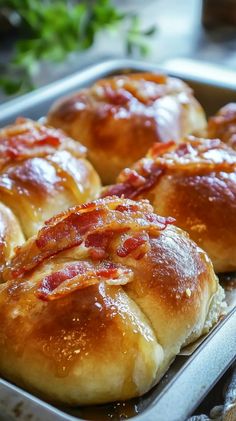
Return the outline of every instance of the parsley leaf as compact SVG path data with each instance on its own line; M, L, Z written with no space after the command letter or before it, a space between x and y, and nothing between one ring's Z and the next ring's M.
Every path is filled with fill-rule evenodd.
M155 28L151 28L145 31L141 31L139 18L135 15L123 14L112 4L112 0L99 0L88 2L84 1L80 2L65 0L0 0L1 11L10 18L14 14L21 40L16 41L11 62L5 66L5 71L1 72L4 76L0 77L0 89L9 94L33 89L32 80L38 69L40 61L55 62L62 62L71 52L85 50L92 46L98 33L106 29L114 29L118 31L122 23L129 23L126 32L126 49L128 54L138 53L146 56L148 49L146 38L153 35Z

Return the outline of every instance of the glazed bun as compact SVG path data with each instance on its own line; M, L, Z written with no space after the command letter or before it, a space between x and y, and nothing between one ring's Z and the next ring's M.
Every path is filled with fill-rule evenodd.
M50 125L61 128L70 136L82 142L88 149L88 157L101 177L104 184L109 184L115 181L116 176L123 168L128 167L144 155L153 143L159 141L164 142L172 139L177 140L186 135L204 129L206 125L204 111L192 94L191 89L181 80L158 74L140 73L138 74L121 75L98 81L91 87L61 99L54 104L48 115L48 121Z
M94 169L86 159L86 148L69 138L59 130L53 129L32 121L20 118L12 125L0 130L0 200L13 211L21 226L27 238L36 233L46 219L63 210L73 205L82 203L97 197L100 190L100 180Z
M172 219L157 216L147 201L135 202L115 197L102 199L89 204L76 207L53 218L32 238L19 248L3 274L5 283L0 286L0 372L2 376L49 400L71 405L95 404L127 399L141 395L150 389L163 375L182 346L196 339L216 322L223 308L224 293L217 280L211 263L206 254L193 243L185 232L171 225Z
M105 189L103 196L114 194L138 200L142 198L149 199L157 213L164 216L169 215L174 217L178 226L187 231L192 239L209 254L216 272L235 271L236 269L236 153L229 147L217 139L199 139L191 137L178 144L174 142L163 144L155 144L146 157L136 163L131 170L126 168L119 176L115 185Z
M211 138L219 138L230 146L234 149L236 149L236 103L229 103L220 109L215 116L209 118L208 123L208 136Z

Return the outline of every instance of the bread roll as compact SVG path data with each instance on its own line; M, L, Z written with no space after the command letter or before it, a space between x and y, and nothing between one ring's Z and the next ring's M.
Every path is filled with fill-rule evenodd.
M150 200L158 214L165 216L170 215L174 217L178 226L187 231L192 239L207 252L212 260L216 272L235 271L236 269L236 153L218 139L199 139L191 137L179 143L171 142L164 144L157 144L151 149L146 157L136 163L131 170L127 169L120 174L115 185L105 189L103 195L115 195L136 199L146 198Z
M121 75L98 81L91 87L61 99L54 104L48 115L48 121L50 125L61 128L72 137L82 142L88 149L88 157L101 177L104 184L108 184L114 182L117 175L123 168L128 167L138 159L143 157L152 144L157 141L165 142L171 139L178 140L185 135L204 129L206 125L204 111L192 94L191 89L181 80L158 74L141 73L137 74Z
M136 202L115 197L76 207L53 218L33 237L20 247L3 274L5 283L0 286L0 372L2 376L51 401L72 405L98 404L140 396L151 388L165 372L182 346L197 338L215 323L222 311L224 295L215 275L210 261L206 254L193 243L185 232L171 225L174 219L157 216L147 201Z
M234 149L236 149L236 103L229 103L220 109L215 116L209 118L208 123L208 136L211 138L219 138L230 146Z
M99 178L92 166L85 158L86 148L66 136L61 131L46 127L38 123L24 119L18 119L15 124L0 130L0 200L11 209L19 221L27 238L36 233L46 219L63 210L73 205L82 203L97 197L100 190L100 183Z

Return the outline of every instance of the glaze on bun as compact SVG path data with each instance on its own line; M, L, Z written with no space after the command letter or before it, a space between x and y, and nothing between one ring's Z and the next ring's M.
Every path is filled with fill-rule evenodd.
M173 219L157 216L147 201L136 202L115 197L110 197L73 208L49 220L39 232L20 247L3 273L4 283L0 285L0 373L7 379L48 400L71 405L88 405L128 399L141 395L149 390L163 375L183 345L190 343L209 330L221 313L224 294L214 273L211 262L205 253L191 241L186 233L173 225Z
M48 115L48 124L62 129L71 137L78 140L88 148L88 157L100 176L104 184L109 184L115 182L115 178L123 168L131 166L135 161L144 156L153 143L158 141L163 142L173 139L177 141L185 135L201 131L205 128L206 124L204 111L193 95L191 90L185 83L178 79L159 74L143 73L116 76L98 81L91 87L58 100L52 107Z

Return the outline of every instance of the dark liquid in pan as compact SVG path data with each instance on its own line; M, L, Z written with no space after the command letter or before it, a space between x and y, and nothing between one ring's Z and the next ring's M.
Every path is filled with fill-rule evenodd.
M219 277L220 283L226 291L227 290L231 290L236 289L236 272L231 272L233 273L225 273L218 275Z
M102 421L107 420L125 420L132 417L140 413L137 400L133 400L137 402L136 403L132 401L124 402L119 402L108 405L104 405L92 407L86 407L78 411L72 412L71 411L71 415L78 416L86 420Z

